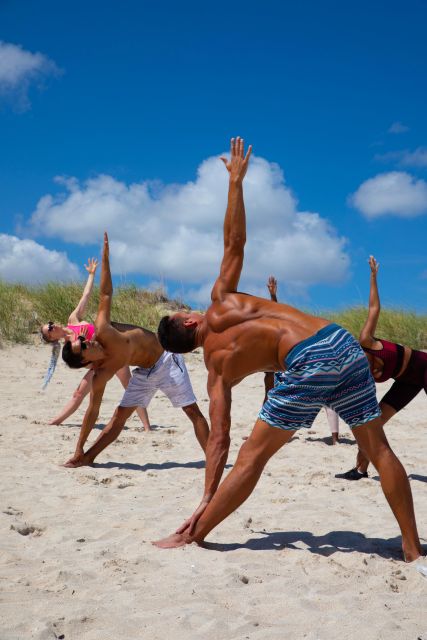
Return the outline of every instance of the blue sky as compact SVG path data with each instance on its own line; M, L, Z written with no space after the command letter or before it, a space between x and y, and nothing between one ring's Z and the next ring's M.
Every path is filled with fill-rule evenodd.
M0 278L30 282L85 277L82 265L87 257L98 253L104 227L109 230L114 281L153 285L163 283L169 292L197 305L205 304L220 261L222 220L226 195L226 176L217 156L227 149L231 135L241 135L254 146L254 157L245 187L249 240L241 288L260 294L270 272L279 278L279 296L293 304L316 309L333 309L367 302L369 276L367 257L373 253L380 263L380 292L383 304L427 311L427 132L426 113L427 83L426 3L421 0L405 2L218 2L206 7L199 3L97 2L16 2L0 1L0 183Z

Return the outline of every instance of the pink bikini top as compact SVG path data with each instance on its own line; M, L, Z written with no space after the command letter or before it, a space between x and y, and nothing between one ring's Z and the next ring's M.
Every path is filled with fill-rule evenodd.
M402 366L404 354L404 347L400 344L389 342L383 339L374 338L378 341L382 343L382 349L373 349L365 347L362 347L364 351L382 360L383 364L383 370L380 378L374 378L378 382L383 382L391 378L395 378L398 374Z
M72 325L68 324L67 328L72 330L75 335L76 340L78 336L82 334L82 329L83 329L87 332L86 335L86 339L89 341L94 339L95 333L95 326L92 324L87 323L89 324L76 325Z

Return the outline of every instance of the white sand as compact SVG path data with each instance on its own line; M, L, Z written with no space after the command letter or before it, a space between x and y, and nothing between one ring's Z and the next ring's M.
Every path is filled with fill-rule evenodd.
M204 477L203 457L184 412L172 408L164 397L157 396L149 407L151 421L159 426L151 435L143 433L138 419L133 416L119 440L101 454L96 465L75 470L59 467L73 452L84 408L59 428L47 425L77 385L81 375L60 365L46 393L38 391L50 356L48 348L17 346L0 352L1 423L0 598L0 640L52 639L79 640L161 639L250 640L290 639L427 640L427 581L400 560L400 541L398 527L386 503L375 472L370 479L352 483L335 479L333 474L351 468L357 451L348 429L341 424L343 445L328 447L329 432L323 411L311 431L302 433L272 459L251 498L207 537L211 548L190 547L167 551L154 548L150 541L171 533L193 510L201 497ZM410 475L421 537L427 535L427 476L426 399L423 392L387 426L388 437ZM253 425L263 394L263 376L256 374L234 390L232 438L229 460L232 464L244 437ZM186 358L200 407L207 414L206 375L200 352ZM98 423L106 424L121 396L120 384L114 380L108 387Z

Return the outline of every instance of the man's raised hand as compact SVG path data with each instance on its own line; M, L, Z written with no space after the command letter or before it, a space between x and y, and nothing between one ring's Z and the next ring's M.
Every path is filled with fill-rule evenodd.
M109 242L107 232L104 232L104 240L103 251L103 255L108 258L109 256Z
M245 156L244 147L244 140L238 136L236 139L232 138L230 146L230 160L223 156L220 159L222 160L230 175L230 180L234 182L242 182L247 170L250 156L252 151L252 147L250 144Z
M371 255L368 261L372 274L376 275L378 271L379 267L379 264L374 257L374 256Z

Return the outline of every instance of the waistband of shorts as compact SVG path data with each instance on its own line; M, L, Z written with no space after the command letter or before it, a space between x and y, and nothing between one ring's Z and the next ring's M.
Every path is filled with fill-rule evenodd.
M286 366L289 367L292 363L298 356L300 352L308 347L317 343L321 340L331 335L339 330L346 331L341 326L335 323L330 323L332 324L327 325L311 336L293 346L286 356L285 361Z
M163 362L169 354L171 353L165 350L164 350L156 362L150 367L145 368L143 367L136 367L133 371L133 372L140 371L143 373L152 372L158 367L158 365L163 363Z

